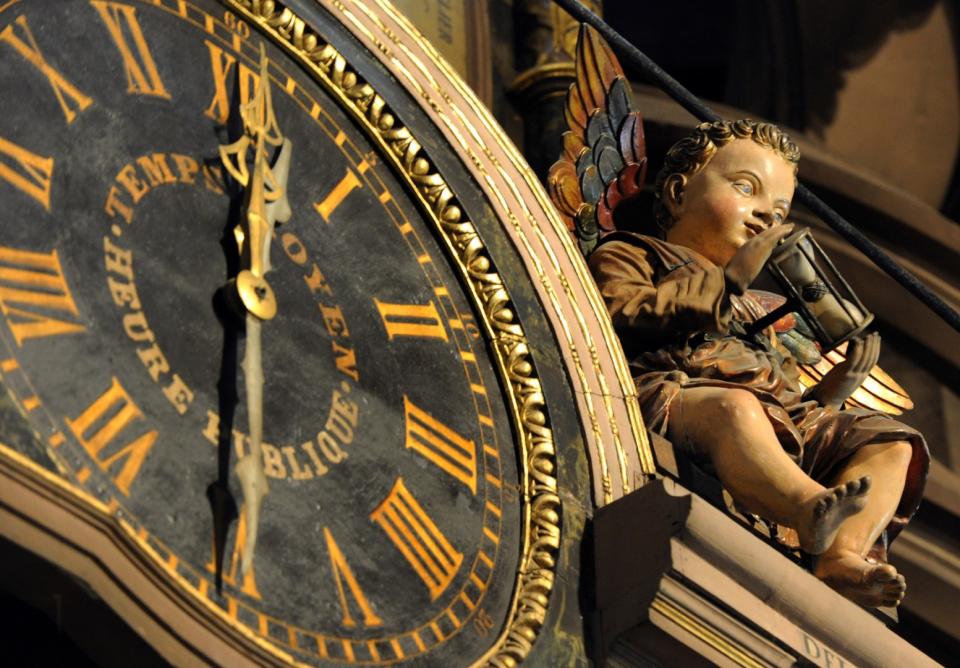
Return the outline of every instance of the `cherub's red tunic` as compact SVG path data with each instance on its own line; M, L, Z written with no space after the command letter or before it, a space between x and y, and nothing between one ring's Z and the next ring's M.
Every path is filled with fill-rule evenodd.
M746 389L759 399L783 448L813 480L829 485L856 449L875 442L908 441L914 448L904 491L897 512L887 529L887 541L892 540L912 516L920 501L929 463L927 447L921 433L879 411L851 408L838 411L803 399L794 358L785 349L776 345L772 331L752 338L745 335L741 324L766 315L755 299L725 295L723 269L692 250L651 237L620 232L601 245L590 258L590 267L627 355L647 428L666 437L672 403L683 387L708 386Z

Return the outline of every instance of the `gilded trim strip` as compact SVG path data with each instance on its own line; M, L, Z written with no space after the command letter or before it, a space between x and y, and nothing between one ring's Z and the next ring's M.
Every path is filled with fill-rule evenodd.
M651 609L656 611L729 659L737 665L747 668L764 668L766 664L762 659L743 647L732 642L705 625L698 619L658 592L651 605Z

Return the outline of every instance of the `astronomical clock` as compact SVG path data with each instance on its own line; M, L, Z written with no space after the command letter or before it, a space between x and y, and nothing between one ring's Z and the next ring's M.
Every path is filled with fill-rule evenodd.
M177 664L454 665L576 661L585 656L578 613L579 541L591 500L629 492L651 466L639 420L628 401L630 382L581 261L532 174L481 105L399 13L386 2L215 0L5 0L0 8L0 375L17 413L0 428L0 534L82 579L168 660Z

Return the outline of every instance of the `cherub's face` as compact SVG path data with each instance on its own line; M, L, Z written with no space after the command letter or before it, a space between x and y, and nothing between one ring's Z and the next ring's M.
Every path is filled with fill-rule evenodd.
M749 139L737 139L718 150L704 168L692 177L682 189L671 190L670 179L665 185L664 200L674 220L667 233L667 241L691 248L721 266L725 266L741 246L750 238L770 226L782 223L787 217L795 186L794 166L772 150L764 147Z

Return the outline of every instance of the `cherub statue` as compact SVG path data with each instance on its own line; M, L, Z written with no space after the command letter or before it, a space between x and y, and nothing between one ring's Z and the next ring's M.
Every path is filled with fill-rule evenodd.
M676 448L716 475L739 507L797 532L800 548L815 558L813 573L848 598L866 606L899 605L906 590L905 580L886 560L886 547L919 505L928 462L927 446L919 432L879 411L843 406L876 365L881 344L877 333L851 341L845 358L805 392L800 384L796 360L771 331L751 336L743 326L767 314L748 290L778 242L793 230L788 221L800 152L786 134L774 125L746 120L704 123L670 149L654 187L657 235L614 231L612 210L641 189L646 160L639 115L632 111L622 72L605 43L590 29L582 29L578 57L578 80L568 96L565 154L550 172L551 194L579 239L630 363L647 428L668 438Z

